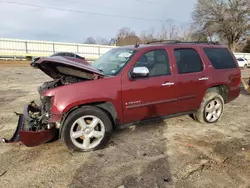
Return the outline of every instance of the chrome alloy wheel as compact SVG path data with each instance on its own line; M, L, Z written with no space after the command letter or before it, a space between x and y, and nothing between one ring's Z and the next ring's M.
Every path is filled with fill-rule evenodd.
M206 105L205 110L205 116L206 120L210 123L216 122L220 117L222 113L223 107L223 106L222 102L218 99L214 99L212 100Z
M74 145L79 148L85 150L90 150L94 148L101 142L104 137L105 133L105 127L102 121L97 117L89 115L81 117L78 119L77 119L71 127L70 132L70 137Z

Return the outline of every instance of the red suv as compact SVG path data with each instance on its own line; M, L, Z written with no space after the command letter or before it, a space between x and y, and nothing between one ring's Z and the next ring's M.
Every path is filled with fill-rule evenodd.
M225 104L237 98L240 93L241 73L234 56L228 48L220 45L196 43L171 42L145 45L126 46L112 49L91 65L80 62L75 58L63 57L49 57L36 59L30 64L34 67L38 68L51 77L54 81L46 82L38 89L41 96L41 105L37 105L33 102L24 108L24 113L19 115L19 121L15 135L10 140L2 139L6 142L15 142L20 141L27 146L35 146L50 141L59 129L59 135L70 150L88 151L100 148L105 145L114 128L157 118L177 116L190 113L198 121L204 123L215 123L221 118Z

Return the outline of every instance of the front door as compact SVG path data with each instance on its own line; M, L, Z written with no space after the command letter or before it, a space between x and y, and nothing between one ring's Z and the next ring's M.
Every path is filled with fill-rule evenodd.
M168 52L164 49L155 49L157 50L146 51L143 55L139 57L137 61L131 70L135 67L147 67L149 70L149 77L145 78L139 78L134 80L130 80L128 76L123 76L122 85L122 91L123 111L124 123L127 123L135 121L139 121L155 117L163 116L171 114L177 111L177 105L176 83L176 79L171 70L171 65L169 59Z

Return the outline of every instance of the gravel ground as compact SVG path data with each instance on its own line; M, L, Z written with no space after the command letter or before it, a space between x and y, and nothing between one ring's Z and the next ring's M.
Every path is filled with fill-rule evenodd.
M59 141L32 148L25 147L21 144L0 144L0 187L85 187L110 188L122 186L126 188L143 187L150 188L159 187L188 187L192 188L205 187L215 188L222 187L233 187L250 188L250 118L249 114L250 106L250 96L243 91L238 99L225 106L225 111L221 121L213 125L203 125L192 120L189 116L185 116L133 127L123 130L115 131L108 145L105 149L93 152L83 153L70 153L63 144ZM10 137L16 127L17 118L12 111L21 112L24 104L34 99L38 100L37 86L50 79L40 71L24 66L0 66L0 135L4 137ZM243 76L250 76L250 70L243 70Z

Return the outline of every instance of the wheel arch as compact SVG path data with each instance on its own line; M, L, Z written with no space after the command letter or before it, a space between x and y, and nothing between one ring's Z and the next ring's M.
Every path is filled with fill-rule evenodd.
M60 124L59 131L59 138L61 138L61 132L62 128L64 125L64 123L68 116L76 110L84 106L94 106L104 111L109 117L111 119L113 128L114 128L115 124L116 126L117 112L115 106L114 107L113 103L106 101L101 101L99 102L95 102L87 103L75 106L70 109L66 112L64 114L62 120Z
M224 84L220 84L218 85L214 85L208 88L206 92L216 92L220 94L224 100L224 102L226 102L228 98L228 86Z

